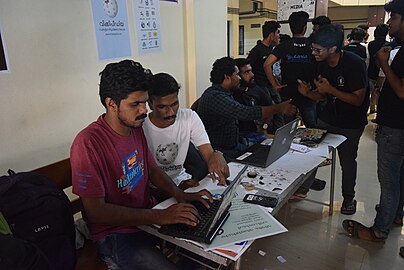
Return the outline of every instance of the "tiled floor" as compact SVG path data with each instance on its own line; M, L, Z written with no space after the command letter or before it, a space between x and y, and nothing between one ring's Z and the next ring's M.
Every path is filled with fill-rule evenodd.
M241 258L241 270L287 269L334 270L340 269L355 270L404 270L404 259L398 255L400 246L404 246L404 229L400 227L393 228L385 244L360 241L355 239L349 238L342 228L342 221L347 218L352 218L371 226L376 213L374 207L378 203L380 190L376 174L376 145L374 141L375 124L369 123L362 137L359 150L358 163L358 174L356 190L356 200L358 201L357 212L354 216L345 216L339 213L342 198L340 188L341 184L339 164L337 168L334 215L328 217L328 208L319 204L305 201L289 203L283 207L277 216L278 220L288 228L289 232L255 241L250 248ZM324 191L311 191L308 198L319 201L327 202L329 193L329 184ZM317 177L329 180L330 166L319 169ZM280 256L287 261L282 263L276 258ZM259 254L260 249L265 252L265 257Z

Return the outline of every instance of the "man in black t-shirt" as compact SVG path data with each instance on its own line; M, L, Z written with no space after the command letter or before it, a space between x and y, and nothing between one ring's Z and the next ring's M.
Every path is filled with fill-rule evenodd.
M343 33L339 27L332 25L321 27L314 37L312 47L313 54L319 63L317 78L314 83L316 88L313 91L309 83L302 81L299 82L299 92L305 96L314 100L322 101L321 109L318 113L318 127L327 130L332 133L344 135L347 139L337 148L342 170L342 193L344 200L341 209L341 213L349 215L356 213L356 201L354 200L357 169L356 157L360 138L367 123L367 110L369 103L369 97L367 93L367 79L365 63L361 58L350 52L341 51L343 40Z
M352 52L356 54L362 58L365 61L367 57L366 49L367 48L360 43L363 42L363 41L366 35L366 33L363 29L359 28L353 28L351 32L350 37L351 39L349 44L343 47L343 50Z
M391 47L385 46L378 51L377 57L381 67L386 76L386 80L380 94L378 106L378 112L376 120L378 125L376 132L377 152L377 165L378 177L381 188L380 202L377 211L373 226L369 228L353 220L345 220L343 223L344 229L354 237L365 240L376 241L384 241L388 236L392 225L403 226L404 186L404 47L399 50L390 66L388 63ZM390 12L389 27L389 34L399 40L404 40L404 1L400 0L394 0L385 5L385 11Z
M301 11L290 14L289 23L293 38L282 43L277 46L266 60L264 66L265 73L273 88L279 91L282 99L292 99L292 102L298 107L304 123L306 127L311 128L316 127L316 107L315 102L308 98L303 96L297 91L298 79L311 83L313 83L315 72L315 60L311 53L310 47L311 43L309 39L304 37L307 27L308 13ZM277 60L281 60L281 73L282 81L281 83L273 76L273 65Z
M239 75L241 79L239 88L234 91L233 95L235 100L244 105L251 106L259 105L260 106L266 106L275 105L269 93L263 88L262 88L255 83L255 75L252 70L249 60L244 58L237 58L235 61L239 71ZM250 145L262 141L268 137L264 133L275 134L276 129L284 125L283 119L283 115L281 114L275 114L269 123L265 123L261 121L248 121L240 120L238 125L240 133L240 138L245 144Z
M382 78L381 76L379 80L379 74L380 68L376 60L376 54L380 49L384 45L387 43L386 38L389 28L387 24L378 24L374 32L375 39L368 44L369 58L368 74L370 91L371 92L370 109L370 113L376 112L376 108L378 97L380 91L380 87Z
M271 96L275 103L280 103L281 99L279 94L277 90L272 89L271 85L265 73L263 66L264 62L272 51L275 46L279 44L280 33L279 29L281 25L276 21L266 21L262 27L263 40L258 43L249 53L248 58L251 64L252 71L255 75L255 80L256 84L260 86L266 90L270 92Z

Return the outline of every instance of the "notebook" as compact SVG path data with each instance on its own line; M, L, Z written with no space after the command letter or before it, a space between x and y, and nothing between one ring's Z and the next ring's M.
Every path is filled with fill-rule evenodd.
M253 145L249 147L238 157L234 161L259 167L267 167L288 152L289 150L297 129L299 119L296 119L277 129L273 138L272 145L266 145L262 143L258 143Z
M246 164L230 184L223 192L221 198L210 203L210 209L206 208L201 202L191 202L197 209L201 219L197 226L192 226L181 224L163 225L159 230L160 233L172 236L174 237L187 239L210 244L213 240L220 229L230 215L229 210L233 198L242 178L241 177L248 167Z

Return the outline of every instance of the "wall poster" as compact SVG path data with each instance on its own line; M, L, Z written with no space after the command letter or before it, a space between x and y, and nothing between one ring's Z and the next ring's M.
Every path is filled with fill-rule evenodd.
M131 50L128 23L128 17L127 13L126 0L91 0L94 27L96 35L97 46L99 59L101 60L124 57L131 56Z
M134 0L133 3L135 25L138 51L138 54L141 55L148 53L153 53L161 51L161 43L160 20L160 7L159 0Z

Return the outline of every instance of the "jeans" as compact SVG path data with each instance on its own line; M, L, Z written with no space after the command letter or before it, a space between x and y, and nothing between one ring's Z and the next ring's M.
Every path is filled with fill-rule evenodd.
M404 195L404 129L396 129L379 125L376 131L377 153L378 178L380 183L381 190L380 201L380 207L374 221L373 229L380 232L386 236L388 234L393 221L396 217L403 217Z
M103 239L96 242L97 248L101 258L107 263L109 269L114 270L130 270L134 269L141 270L179 270L176 266L166 258L162 252L156 247L157 240L158 239L144 232L139 232L130 234L120 233L112 233L108 235Z
M317 126L317 119L316 104L315 102L311 102L311 103L304 104L300 104L299 103L298 108L304 124L306 128L316 128Z
M337 147L338 157L339 155L340 164L342 172L342 194L345 200L349 201L353 199L355 195L355 189L357 173L357 161L356 163L357 154L360 138L364 130L364 127L357 129L349 129L336 127L319 120L318 123L318 128L328 130L328 132L342 135L347 138L342 144Z

